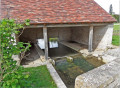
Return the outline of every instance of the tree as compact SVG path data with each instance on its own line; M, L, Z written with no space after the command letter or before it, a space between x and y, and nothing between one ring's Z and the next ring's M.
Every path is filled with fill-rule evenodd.
M29 49L30 45L29 43L17 42L16 44L15 40L15 36L14 38L13 34L17 34L19 33L18 29L23 28L26 23L26 25L29 25L29 20L26 20L25 24L21 24L19 23L15 23L17 22L13 19L4 19L0 21L0 88L22 88L25 84L25 78L28 78L29 75L28 74L24 74L23 71L23 67L19 66L16 65L16 61L13 60L12 56L15 55L19 55L23 56L25 52ZM25 44L26 46L26 47L24 46ZM21 57L20 57L21 59L23 58Z
M113 7L111 3L109 10L109 14L113 15L112 14L113 12Z

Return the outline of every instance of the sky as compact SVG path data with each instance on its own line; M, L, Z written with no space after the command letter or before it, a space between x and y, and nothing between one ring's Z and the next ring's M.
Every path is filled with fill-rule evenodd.
M115 14L119 14L119 0L93 0L95 1L108 12L109 12L110 3L111 5L112 3L113 8L113 12L115 12Z

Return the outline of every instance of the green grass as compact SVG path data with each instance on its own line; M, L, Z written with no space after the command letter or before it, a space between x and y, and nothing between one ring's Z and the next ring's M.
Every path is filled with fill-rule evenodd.
M113 35L112 44L118 46L119 46L119 36L117 35Z
M26 81L29 83L30 81L31 85L30 87L24 87L27 88L57 88L57 87L50 74L46 66L41 66L39 67L25 68L25 72L27 72L31 75L30 76Z
M119 46L119 35L120 25L114 25L114 29L112 42L113 45ZM117 32L117 30L118 30L118 31Z
M120 30L120 25L114 25L114 30Z

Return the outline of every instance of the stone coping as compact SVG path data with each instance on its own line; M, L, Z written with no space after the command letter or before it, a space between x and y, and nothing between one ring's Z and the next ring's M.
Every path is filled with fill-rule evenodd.
M120 60L118 57L117 59L107 64L101 66L92 70L77 77L75 81L75 88L120 88Z

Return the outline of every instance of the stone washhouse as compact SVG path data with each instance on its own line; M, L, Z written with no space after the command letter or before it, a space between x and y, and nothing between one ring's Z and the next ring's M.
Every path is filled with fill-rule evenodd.
M113 28L113 24L116 20L110 15L93 0L1 0L1 17L4 18L13 18L22 22L27 19L30 19L30 26L26 26L21 36L17 40L24 42L26 42L30 41L32 45L37 43L37 39L44 39L45 49L44 51L45 55L45 59L48 59L49 38L58 38L60 43L64 44L66 46L71 45L76 47L76 49L80 49L85 48L90 52L94 51L98 49L106 49L108 45L109 46L111 45L112 39ZM40 50L39 54L43 53ZM83 48L77 48L79 47L77 46L81 47ZM74 42L73 44L71 43Z

